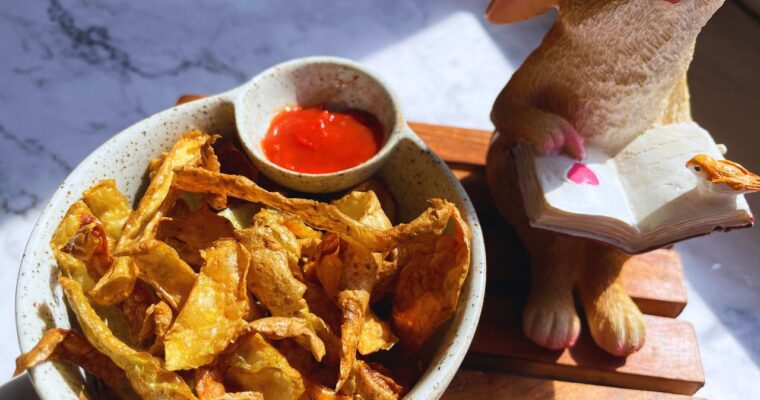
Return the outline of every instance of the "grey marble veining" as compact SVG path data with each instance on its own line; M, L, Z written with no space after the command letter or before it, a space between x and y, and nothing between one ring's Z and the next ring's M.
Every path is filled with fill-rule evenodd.
M25 242L42 208L63 179L85 157L102 142L129 125L171 105L180 93L218 93L240 84L259 71L283 60L308 55L333 55L356 59L378 72L399 94L408 119L489 129L490 104L513 71L541 39L553 19L553 14L510 26L489 26L481 16L487 0L280 1L131 1L61 0L36 1L8 0L0 4L0 266L0 320L6 325L0 332L0 377L10 377L18 350L13 321L15 281ZM760 327L759 296L760 275L748 267L757 266L760 255L756 249L727 260L708 250L715 243L700 239L682 245L692 299L683 318L695 323L701 342L708 384L700 395L722 399L750 389L760 393L760 345L756 333ZM733 249L736 241L759 244L758 230L721 236L717 248Z

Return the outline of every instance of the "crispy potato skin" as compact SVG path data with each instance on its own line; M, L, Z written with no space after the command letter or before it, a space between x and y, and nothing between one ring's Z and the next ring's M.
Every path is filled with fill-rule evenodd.
M82 332L55 328L47 332L37 346L17 359L17 373L46 361L74 362L102 381L117 398L229 400L257 399L398 399L407 390L390 377L404 376L364 360L365 356L387 351L376 359L407 357L406 349L413 349L452 315L469 261L469 235L454 204L433 198L428 209L411 222L394 226L395 199L380 181L368 181L330 203L288 197L262 188L249 179L258 177L254 167L242 167L241 153L230 143L196 130L184 134L169 151L149 164L149 187L134 211L111 179L98 182L70 207L54 234L50 244L60 268L59 282ZM423 306L413 304L414 295L424 298Z

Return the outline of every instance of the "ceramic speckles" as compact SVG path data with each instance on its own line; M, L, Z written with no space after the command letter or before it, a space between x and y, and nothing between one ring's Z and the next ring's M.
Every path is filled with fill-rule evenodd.
M292 93L308 93L311 87L320 93L327 93L320 87L319 78L350 76L348 86L358 70L355 64L340 60L321 58L298 60L270 69L237 90L174 107L137 123L118 134L91 153L65 180L43 211L31 235L21 263L16 292L16 320L21 351L29 351L50 327L70 327L69 316L60 287L57 285L57 266L48 245L58 223L70 205L81 197L81 192L100 180L114 178L119 189L133 201L146 182L148 161L167 151L183 132L193 128L229 137L236 135L239 125L269 117L277 110L273 108L241 115L238 105L256 103L256 94L243 89L254 87L258 79L279 70L302 66L304 63L337 63L341 65L338 74L311 71L316 86L304 86ZM385 146L378 155L353 171L352 177L338 175L309 187L312 191L326 191L349 186L377 172L388 184L398 202L399 215L403 222L417 216L426 207L426 198L443 197L458 205L472 232L471 269L463 288L456 316L426 344L423 354L427 355L430 364L419 381L406 396L415 399L434 399L440 397L460 365L474 335L484 298L486 265L482 234L475 211L465 191L445 164L407 127L396 106L396 103L378 81L369 74L360 74L361 87L370 88L359 93L346 91L337 98L349 106L364 108L378 116L389 129ZM84 381L79 369L67 363L46 362L29 371L41 399L77 399ZM286 179L297 179L283 176L281 181L261 162L255 164L274 179L284 183ZM289 79L302 79L297 67ZM293 98L282 95L281 101L290 101ZM276 85L293 85L293 82L279 82Z

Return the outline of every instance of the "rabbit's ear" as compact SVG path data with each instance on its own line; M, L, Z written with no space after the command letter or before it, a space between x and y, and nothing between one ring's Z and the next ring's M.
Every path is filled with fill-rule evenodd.
M557 7L560 0L491 0L485 14L486 18L489 22L497 24L515 22L523 20L542 14L551 7Z

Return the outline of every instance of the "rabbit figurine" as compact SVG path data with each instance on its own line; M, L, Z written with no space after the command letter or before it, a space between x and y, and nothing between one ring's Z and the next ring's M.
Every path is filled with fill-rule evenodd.
M530 227L525 213L510 148L518 141L530 143L543 153L563 151L576 158L584 158L584 143L600 147L612 155L652 125L691 121L686 73L693 54L696 37L708 20L722 4L724 0L492 0L485 17L492 23L516 22L541 14L551 7L559 7L558 18L539 46L513 75L496 100L491 115L496 131L487 157L487 176L490 191L503 216L513 225L532 257L531 290L524 312L522 324L525 335L540 346L552 349L572 347L578 337L581 324L574 304L573 289L577 290L592 335L597 345L613 355L626 356L642 348L646 334L641 312L618 282L621 266L631 256L614 247Z

